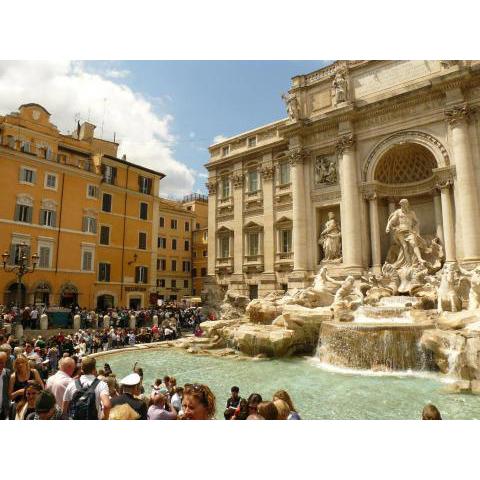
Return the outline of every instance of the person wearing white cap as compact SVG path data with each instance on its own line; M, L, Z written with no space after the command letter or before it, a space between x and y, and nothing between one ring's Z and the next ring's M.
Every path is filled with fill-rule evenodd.
M119 382L123 389L123 394L116 397L111 400L112 407L124 404L129 404L140 416L139 420L147 420L147 406L145 402L135 397L140 394L140 389L141 377L136 373L130 373Z

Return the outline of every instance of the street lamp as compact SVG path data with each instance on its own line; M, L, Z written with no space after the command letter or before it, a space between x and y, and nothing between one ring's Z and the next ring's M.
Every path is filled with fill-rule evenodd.
M20 310L22 301L21 295L22 293L22 280L23 276L29 273L34 273L39 257L36 253L31 256L32 262L32 266L28 266L27 246L23 241L19 246L17 263L7 267L7 262L10 254L6 251L2 254L3 266L3 270L6 272L11 272L15 273L17 280L17 286L16 305L18 309L18 315ZM12 324L12 330L14 331L15 324ZM14 316L16 324L16 315L15 318Z

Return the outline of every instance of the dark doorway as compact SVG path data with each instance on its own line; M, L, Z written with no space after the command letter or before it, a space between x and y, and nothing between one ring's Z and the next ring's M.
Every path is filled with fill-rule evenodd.
M98 297L97 298L97 308L101 310L105 310L114 307L114 297L111 295L102 295Z
M249 285L249 297L251 300L259 298L258 297L258 285Z
M129 299L129 308L135 310L141 309L140 308L141 304L141 299L138 297L134 297Z
M14 283L9 287L8 291L5 295L5 305L17 305L17 296L19 285L18 283ZM20 302L21 306L25 305L26 299L26 289L24 284L22 282L20 289L21 290L20 297Z

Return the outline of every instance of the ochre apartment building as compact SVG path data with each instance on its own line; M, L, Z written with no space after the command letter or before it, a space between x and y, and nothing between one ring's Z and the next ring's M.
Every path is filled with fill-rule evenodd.
M21 287L23 303L69 306L75 304L88 307L127 306L134 307L145 306L155 302L158 294L167 299L191 295L191 237L196 215L178 203L159 198L162 173L137 165L117 156L118 143L94 138L95 125L85 122L70 134L62 134L50 120L50 113L42 106L31 103L20 106L19 111L0 117L0 250L8 252L7 268L18 262L19 245L26 244L28 257L37 252L39 259L35 271L24 276ZM18 286L14 274L0 270L1 303L15 302ZM176 269L182 282L172 288L170 275L161 275L168 290L159 291L158 259L168 259L168 266L172 269L172 260L177 259ZM160 237L166 233L169 237L164 251L159 249ZM176 249L172 249L172 238L176 238ZM171 228L176 219L177 229Z

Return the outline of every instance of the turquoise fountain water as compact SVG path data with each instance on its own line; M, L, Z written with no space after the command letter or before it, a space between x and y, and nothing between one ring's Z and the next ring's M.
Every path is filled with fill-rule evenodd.
M97 358L99 368L107 361L119 378L131 372L135 360L144 370L144 383L147 393L155 378L167 375L175 376L179 385L196 382L209 384L217 398L217 418L223 418L223 411L232 385L238 385L242 396L255 392L259 393L268 400L277 389L286 389L290 394L303 419L418 419L425 403L435 403L445 419L480 419L480 396L441 393L445 385L437 374L422 372L397 372L389 374L366 371L350 371L324 366L315 358L300 358L254 361L191 355L178 350L162 350L153 351L135 351Z

